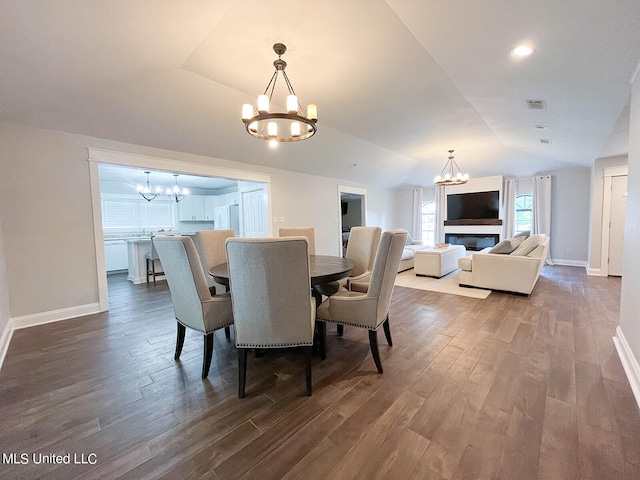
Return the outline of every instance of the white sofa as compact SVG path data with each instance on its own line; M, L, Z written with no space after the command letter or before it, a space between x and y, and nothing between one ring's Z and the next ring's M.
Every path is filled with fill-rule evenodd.
M475 252L471 255L458 260L458 265L460 269L459 278L459 285L466 287L475 287L517 293L527 295L531 294L546 260L548 254L550 238L545 235L539 234L530 236L510 254L490 253L491 248L487 248L479 252Z
M406 244L403 250L398 270L398 273L403 271L408 270L414 267L414 260L415 252L422 249L426 248L421 241L415 241L408 236L408 244Z

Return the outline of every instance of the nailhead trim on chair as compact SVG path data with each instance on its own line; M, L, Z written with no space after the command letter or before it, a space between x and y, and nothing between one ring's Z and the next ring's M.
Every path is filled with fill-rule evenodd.
M377 330L383 325L384 321L379 324L373 329L366 325L345 322L343 321L339 321L319 318L318 316L317 321L329 322L339 324L353 326L361 328L365 328L369 330Z
M228 327L234 325L234 323L229 323L215 329L208 331L206 331L189 326L186 325L177 318L176 319L177 321L183 325L184 325L193 330L198 331L204 334L208 334L216 331L220 329Z
M281 348L288 347L309 346L313 346L313 343L288 343L286 344L238 344L235 346L242 348Z

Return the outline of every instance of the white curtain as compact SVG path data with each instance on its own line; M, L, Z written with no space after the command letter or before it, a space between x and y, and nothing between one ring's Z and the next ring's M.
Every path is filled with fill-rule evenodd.
M546 174L545 176L537 176L533 177L533 182L532 195L533 199L532 214L532 234L545 234L551 238L551 176ZM546 263L553 264L551 260L551 249L549 249Z
M435 191L435 233L434 238L436 244L445 242L444 222L446 217L446 198L445 187L441 186L436 186Z
M516 190L516 178L510 178L506 180L503 195L503 238L512 238L515 234L515 226L516 216L515 212Z
M423 191L420 187L413 190L413 209L412 228L412 232L411 234L414 240L422 240L422 215L423 195Z

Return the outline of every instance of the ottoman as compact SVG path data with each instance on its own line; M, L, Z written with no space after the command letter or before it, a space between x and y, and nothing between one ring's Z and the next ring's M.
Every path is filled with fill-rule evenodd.
M414 271L417 276L424 276L441 277L457 269L458 267L458 259L466 256L466 248L462 245L450 245L444 248L432 247L425 248L415 252L414 261Z

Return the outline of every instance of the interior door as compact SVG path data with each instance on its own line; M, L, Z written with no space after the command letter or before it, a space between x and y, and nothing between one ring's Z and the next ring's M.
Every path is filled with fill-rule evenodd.
M251 238L267 237L268 233L266 232L265 194L264 189L250 191L242 193L244 236Z
M626 204L627 180L627 176L614 176L612 179L611 204L609 237L609 257L608 274L612 276L621 276L623 268L623 252Z

